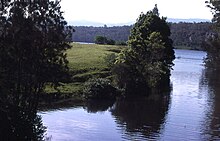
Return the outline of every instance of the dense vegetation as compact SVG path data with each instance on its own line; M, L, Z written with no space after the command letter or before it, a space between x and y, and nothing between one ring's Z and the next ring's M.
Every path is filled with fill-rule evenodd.
M205 49L207 53L206 64L207 66L212 67L219 70L220 69L219 65L220 66L220 33L220 9L219 4L220 6L220 1L211 0L206 3L208 3L208 7L210 7L214 15L213 22L213 30L216 32L209 35L206 41Z
M170 38L170 29L166 21L166 18L160 18L158 12L156 5L153 10L148 12L145 14L142 13L137 20L131 31L131 35L129 37L128 43L129 47L121 52L116 59L116 64L113 69L113 72L116 76L116 81L119 87L125 90L125 95L132 95L136 96L142 94L146 95L147 94L155 92L160 87L161 91L163 88L161 87L169 87L170 70L173 64L172 62L175 58L172 44L172 40Z
M94 79L100 79L100 78L111 79L111 74L110 70L112 63L110 63L114 61L116 55L120 52L123 47L119 46L109 45L85 44L81 44L75 43L71 44L72 48L71 49L67 51L67 58L69 62L69 67L71 72L70 81L66 83L64 83L58 87L59 92L49 86L47 86L46 90L47 94L51 95L55 94L53 98L48 99L48 102L55 102L58 98L58 100L63 99L71 99L76 100L76 99L80 100L89 97L82 93L86 93L89 94L91 93L87 90L93 87L91 83L96 83L98 87L98 84L103 83L98 80L97 83L94 80ZM88 81L88 83L86 84L84 83ZM91 84L91 86L87 85ZM90 80L93 79L92 81ZM106 81L105 79L104 82Z
M40 1L26 1L8 0L6 1L2 0L0 3L0 70L0 115L1 113L0 122L1 126L0 135L2 140L43 140L43 137L45 129L42 125L41 120L37 113L39 98L43 92L46 84L56 86L68 76L68 62L66 56L66 50L71 47L66 40L70 32L66 26L67 24L63 17L59 1L52 1L48 0Z
M171 31L171 38L173 41L173 45L178 48L183 48L187 47L191 49L197 49L201 50L201 46L207 35L210 31L210 29L211 23L206 22L204 23L187 23L181 22L179 23L169 23L169 24ZM72 40L75 42L87 42L92 43L95 41L95 37L98 36L103 36L116 41L117 42L123 41L124 42L128 41L128 37L129 37L132 26L122 26L106 27L108 26L100 27L95 27L89 26L91 27L81 26L76 26L73 28L77 31L73 33Z
M72 28L76 29L75 30L74 35L73 33L72 40L75 42L83 42L94 43L96 35L97 36L103 36L116 41L127 41L130 34L130 32L131 26L122 26L106 27L108 26L100 27L95 27L89 26L91 27L83 26L76 26Z
M111 45L115 45L115 41L111 39L106 38L108 37L100 36L96 36L95 39L95 43L98 44L102 44Z
M173 45L177 48L188 47L188 49L201 50L203 50L204 43L206 39L206 38L211 32L211 23L205 22L207 23L170 23L171 29L171 38L173 41Z

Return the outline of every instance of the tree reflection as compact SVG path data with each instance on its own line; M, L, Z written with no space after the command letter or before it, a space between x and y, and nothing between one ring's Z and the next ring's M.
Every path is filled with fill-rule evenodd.
M200 90L203 88L207 88L208 93L207 98L207 104L209 108L205 107L207 108L203 126L202 133L205 134L206 140L219 140L220 138L219 134L220 132L220 91L220 70L218 69L206 68L203 72L202 79L201 77L200 84Z
M102 112L107 110L111 107L112 107L115 102L115 100L89 100L85 103L84 107L87 111L87 112L91 113Z
M117 101L111 110L112 114L115 118L117 123L122 131L124 132L123 135L124 136L130 140L131 139L138 138L140 134L145 136L144 137L144 138L148 138L152 137L161 131L168 110L170 99L169 93L168 95L154 95L147 98L134 99L130 100L121 100ZM125 132L124 130L125 127Z
M41 118L37 113L36 111L28 111L23 108L20 108L16 106L5 104L1 104L0 107L0 139L3 141L40 141L44 140L44 136L46 129L43 125L42 122Z

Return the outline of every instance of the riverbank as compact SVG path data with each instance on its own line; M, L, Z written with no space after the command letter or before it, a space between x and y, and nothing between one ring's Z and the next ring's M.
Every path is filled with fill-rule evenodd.
M182 46L174 46L174 49L189 50L195 50L200 51L204 51L204 49L202 49L202 48L198 46L196 47Z
M76 43L72 43L72 48L67 51L67 57L69 62L69 66L71 74L71 77L69 81L65 83L61 83L61 85L56 90L50 86L46 86L45 94L42 95L40 99L40 107L60 107L78 103L82 103L85 102L85 98L83 96L83 91L84 83L88 80L92 78L110 78L111 74L110 69L108 65L108 61L110 61L108 57L112 54L116 54L120 52L123 48L126 48L126 46L107 45L87 44ZM184 47L183 50L187 49L188 48Z
M72 42L72 47L71 49L67 51L67 58L68 58L71 77L69 81L65 83L61 83L61 85L56 90L52 87L48 85L45 90L45 94L41 95L40 105L51 105L55 106L56 105L60 105L74 102L83 102L84 98L82 94L83 93L83 89L84 83L88 80L92 78L107 78L111 76L110 69L108 65L108 60L109 62L108 56L112 54L116 54L120 52L123 47L122 46L108 45L87 44L73 43Z
M219 83L216 76L212 77L211 82L206 76L203 59L206 55L206 52L187 50L175 50L175 55L180 57L173 61L175 65L171 73L171 81L173 88L170 93L163 97L159 96L156 98L136 100L137 99L125 100L119 100L111 106L111 103L85 103L81 106L77 103L68 108L66 107L44 111L39 113L42 117L43 124L47 127L47 135L52 137L53 140L76 140L80 141L101 140L109 141L116 140L122 140L126 141L135 140L156 140L160 141L165 140L193 140L197 141L204 140L219 140L219 124L220 113L218 109L219 105L219 85L214 85ZM216 122L215 126L212 125Z

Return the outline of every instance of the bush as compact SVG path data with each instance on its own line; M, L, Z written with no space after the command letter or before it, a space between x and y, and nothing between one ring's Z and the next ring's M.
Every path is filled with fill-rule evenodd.
M106 44L109 45L115 45L116 42L115 41L111 39L107 39L107 40Z
M113 67L116 60L116 56L117 57L115 53L110 53L112 54L107 54L104 58L104 60L109 68Z
M100 36L96 36L95 39L95 43L98 44L106 44L108 39L106 37Z
M96 36L95 39L95 44L100 44L104 45L102 44L107 45L115 45L116 42L114 40L110 39L106 38L108 37L100 36Z
M118 41L117 40L116 45L123 46L127 46L127 43L123 41Z
M96 79L91 79L87 81L84 85L83 93L85 98L88 99L115 99L116 95L117 89L111 85L111 81L109 79L101 78L94 78Z

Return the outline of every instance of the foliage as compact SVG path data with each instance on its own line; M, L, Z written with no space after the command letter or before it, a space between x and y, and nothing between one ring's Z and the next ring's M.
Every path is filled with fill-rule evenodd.
M107 54L104 58L104 59L106 63L109 68L113 67L116 60L116 56L117 57L115 53L110 53L112 54Z
M23 107L30 110L37 108L39 96L42 92L46 83L49 82L55 86L59 84L59 81L63 81L67 75L68 69L66 55L65 51L71 47L66 41L69 31L60 9L60 1L52 1L48 0L40 1L11 1L9 0L7 4L5 0L0 2L2 9L0 13L0 82L1 86L0 91L1 95L0 98L1 101L6 101L11 104L16 106Z
M115 45L116 42L115 41L111 39L107 39L107 40L106 44L109 45Z
M103 36L96 36L95 39L95 43L98 44L106 44L107 42L107 38Z
M111 45L115 45L115 41L111 39L106 38L108 37L100 36L96 36L95 39L95 43L98 44L104 44Z
M205 22L207 23L187 23L181 22L179 23L172 23L170 24L171 28L171 36L170 36L173 41L173 44L175 48L182 48L183 46L187 46L183 48L185 48L195 50L203 50L202 46L204 45L205 40L207 36L207 34L209 34L211 30L211 23Z
M107 79L101 78L94 78L89 80L85 83L83 91L85 98L90 99L114 99L116 95L116 88L115 88L111 85L111 81Z
M127 46L127 43L124 41L118 41L117 40L116 45Z
M170 38L173 40L173 45L175 48L179 48L181 46L186 46L190 49L202 50L201 46L210 30L211 23L207 22L195 23L191 23L182 22L178 23L169 23L171 34ZM127 45L126 43L128 40L132 26L123 26L103 27L95 27L89 26L91 27L81 26L76 26L73 28L77 30L74 32L72 37L72 41L79 42L87 42L91 43L94 42L95 37L99 35L102 36L112 39L116 41L116 45Z
M130 33L131 26L123 26L105 27L98 27L88 26L90 27L84 26L74 26L75 32L74 32L72 37L72 41L77 42L86 42L93 43L96 36L101 36L105 37L109 39L111 39L117 42L117 41L121 41L126 42Z
M219 67L220 55L220 47L219 49L220 43L220 37L219 39L220 31L220 9L219 4L220 6L220 1L214 0L209 0L211 1L206 1L208 7L212 10L213 14L213 25L214 23L213 29L215 32L210 33L207 37L205 47L206 53L207 51L206 65L212 67L214 67L216 69L220 69Z
M30 140L37 141L43 141L45 138L46 127L44 126L43 125L41 118L41 117L34 112L34 113L31 111L27 111L23 108L11 105L3 106L5 105L0 105L0 115L1 113L0 122L1 126L0 131L1 140L8 141L18 140L19 141L32 141Z
M116 55L123 47L119 46L105 45L89 44L85 44L73 43L71 44L72 48L67 51L67 58L69 62L68 66L69 66L71 74L70 79L71 77L71 81L63 83L58 88L61 94L61 98L63 98L63 96L68 97L75 97L83 99L82 95L83 91L83 86L85 82L92 78L107 78L111 77L110 66L112 65L114 58L114 54ZM56 92L56 90L55 90L49 86L46 87L46 92L50 95Z
M120 86L126 89L135 89L144 87L146 89L152 89L168 82L169 83L170 70L173 65L172 61L173 61L175 57L171 39L169 38L170 34L170 29L167 23L165 18L161 18L156 14L150 11L145 14L141 14L131 31L131 35L130 35L128 43L130 48L125 50L121 52L115 62L119 65L115 72ZM125 75L127 75L125 79Z

